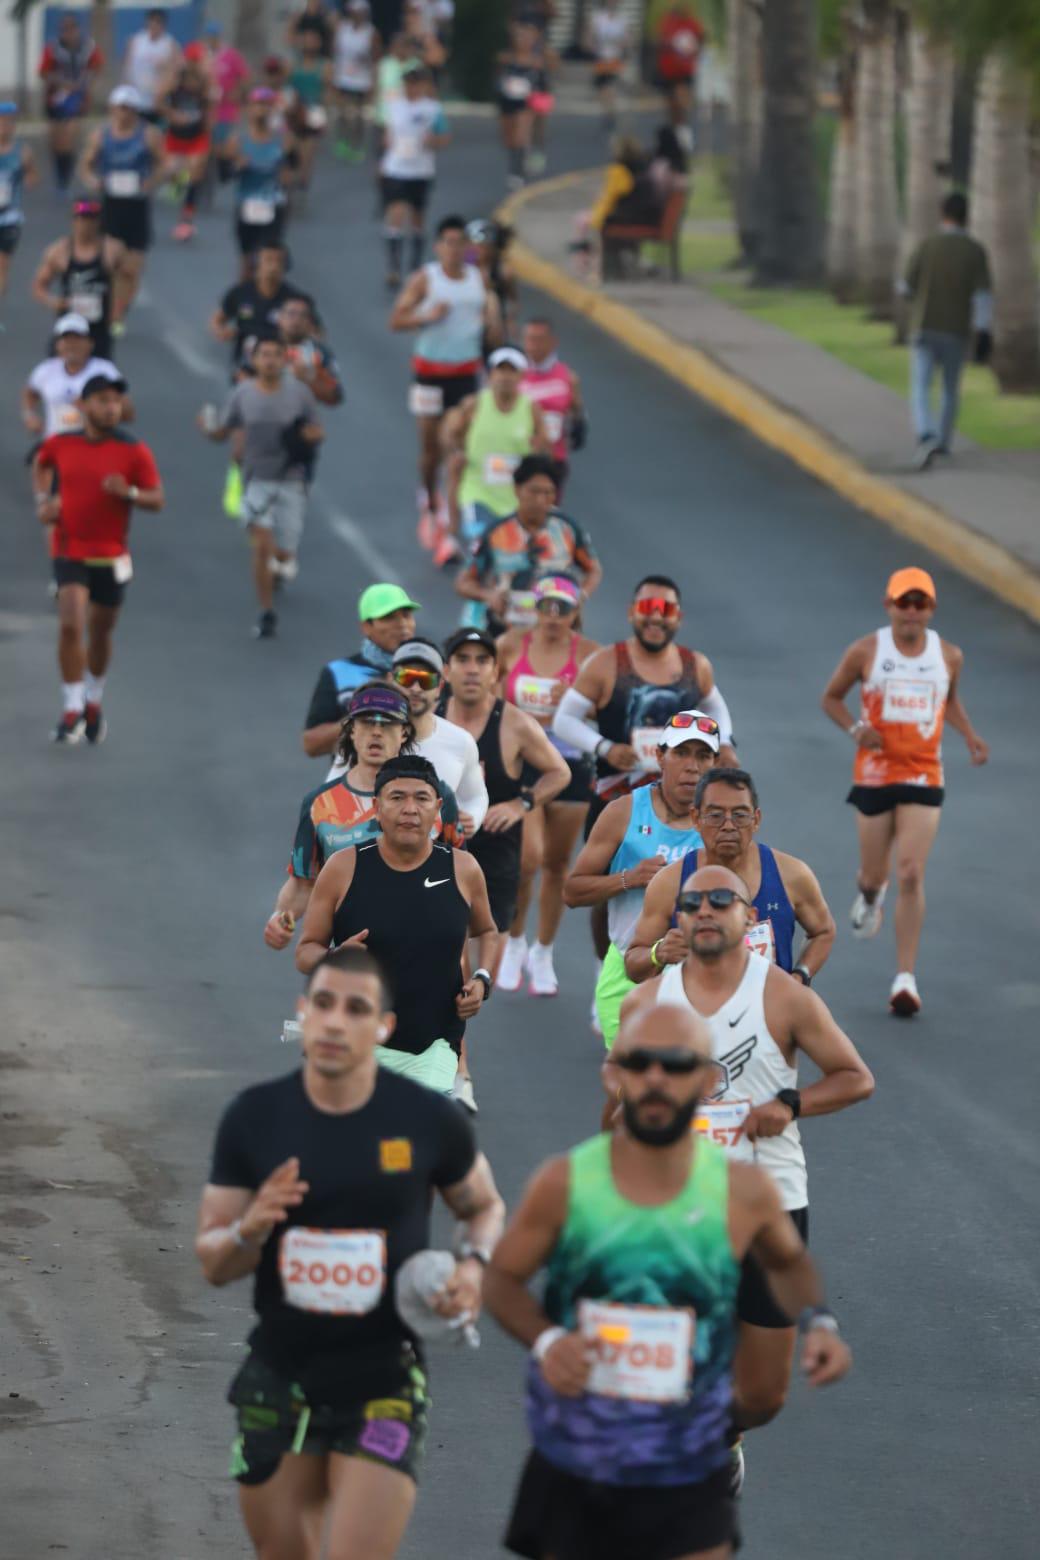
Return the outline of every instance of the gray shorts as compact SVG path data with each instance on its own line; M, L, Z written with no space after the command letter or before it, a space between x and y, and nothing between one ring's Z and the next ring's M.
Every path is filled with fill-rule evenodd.
M291 480L282 481L254 478L245 485L239 518L243 524L271 531L277 548L292 555L298 551L303 532L306 507L306 488L302 482Z

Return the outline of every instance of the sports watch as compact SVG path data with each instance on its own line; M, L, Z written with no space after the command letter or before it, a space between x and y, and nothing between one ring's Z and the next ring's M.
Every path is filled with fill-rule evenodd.
M812 974L804 964L800 963L794 966L791 973L801 981L805 987L810 987L812 983Z
M777 1093L776 1100L790 1108L794 1120L798 1120L801 1112L801 1098L800 1091L796 1089L783 1089Z
M492 991L492 978L489 971L483 968L480 968L473 972L473 979L477 979L481 980L485 987L484 1002L488 1000Z

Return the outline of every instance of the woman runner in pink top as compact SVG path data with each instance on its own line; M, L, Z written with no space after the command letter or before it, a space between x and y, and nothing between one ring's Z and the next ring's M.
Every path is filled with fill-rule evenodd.
M534 587L537 620L532 630L510 629L497 641L502 693L507 700L537 719L572 769L569 787L544 808L533 809L524 821L521 872L516 912L498 972L496 986L515 992L527 971L530 995L554 996L559 988L553 965L553 942L563 913L563 882L588 809L593 771L587 757L566 746L551 731L552 718L564 691L575 682L581 663L599 647L577 630L582 590L569 576L555 575L541 578ZM529 950L524 929L535 877L541 871L537 941Z

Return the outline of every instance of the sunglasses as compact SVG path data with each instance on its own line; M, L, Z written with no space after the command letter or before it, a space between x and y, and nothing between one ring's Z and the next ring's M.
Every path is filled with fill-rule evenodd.
M691 890L683 892L677 897L676 904L679 911L688 914L698 912L705 898L711 908L718 910L728 909L736 900L746 906L750 903L733 889L722 887L705 890Z
M416 687L426 691L431 691L441 683L441 674L431 667L413 665L404 665L393 670L392 677L394 683L405 689Z
M390 716L377 713L362 712L349 718L354 722L364 726L390 726L404 724L401 720Z
M679 616L680 608L678 603L655 597L637 599L633 604L636 614L641 617L648 617L657 614L667 620L672 620Z
M670 728L680 730L693 729L702 733L714 736L720 736L720 729L718 723L712 718L681 711L672 716L665 729Z
M924 610L932 608L935 604L928 596L921 592L914 591L905 594L895 599L894 604L898 609L905 610L909 609Z
M578 603L561 597L550 597L539 600L536 604L536 610L546 615L560 616L577 610Z
M615 1055L612 1059L620 1069L638 1074L645 1074L654 1064L659 1065L667 1075L688 1075L701 1068L713 1065L712 1060L694 1052L637 1047L626 1053Z

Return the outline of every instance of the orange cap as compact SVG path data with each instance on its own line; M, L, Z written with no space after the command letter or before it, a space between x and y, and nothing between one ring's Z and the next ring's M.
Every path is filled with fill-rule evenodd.
M937 600L935 585L929 573L924 569L917 567L907 567L894 572L888 582L886 589L886 600L894 600L911 591L918 591L927 595L934 604Z

